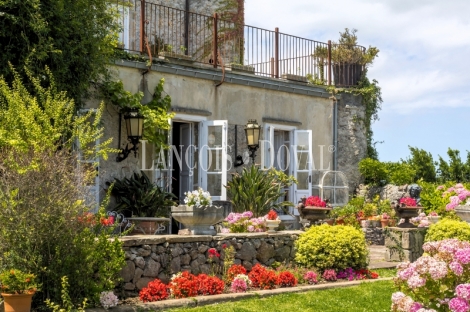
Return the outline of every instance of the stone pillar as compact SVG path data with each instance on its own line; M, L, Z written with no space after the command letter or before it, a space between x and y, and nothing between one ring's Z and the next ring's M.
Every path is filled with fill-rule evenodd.
M397 262L405 261L414 262L424 253L422 247L427 228L402 228L392 227L384 231L386 251L385 259L386 261Z
M348 177L349 191L351 194L361 182L361 177L358 168L358 164L362 159L366 157L367 149L366 129L362 120L365 114L365 109L362 103L362 97L346 93L342 93L340 99L337 103L338 122L337 127L337 170L341 171Z

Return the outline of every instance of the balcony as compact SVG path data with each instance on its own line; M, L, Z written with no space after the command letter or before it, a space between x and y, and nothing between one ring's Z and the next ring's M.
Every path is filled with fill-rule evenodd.
M275 31L236 23L222 19L216 14L209 16L139 0L131 0L131 6L119 5L120 21L123 30L120 35L121 48L126 51L156 57L166 55L174 55L187 60L229 70L242 69L250 73L261 76L307 82L307 75L318 85L334 85L338 87L348 87L356 85L364 70L364 66L357 62L343 62L335 61L335 51L344 47L330 42L326 43L281 33L276 27ZM360 58L367 50L361 46L348 46L347 49Z

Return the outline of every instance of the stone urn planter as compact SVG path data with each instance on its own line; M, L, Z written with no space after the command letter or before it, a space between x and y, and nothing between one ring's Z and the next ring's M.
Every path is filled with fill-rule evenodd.
M280 226L281 220L277 219L279 220L265 220L266 227L268 228L267 233L275 233L276 231L275 229Z
M427 217L429 221L431 224L435 224L440 220L440 216L429 216Z
M172 217L177 221L181 223L186 227L187 227L191 234L196 235L215 235L216 231L210 227L220 222L225 218L224 212L224 208L221 206L217 206L213 205L209 206L200 206L198 207L194 206L180 205L178 206L173 206L171 209Z
M470 205L458 205L454 210L457 215L458 216L464 221L465 221L468 223L470 223Z
M406 221L398 225L399 228L417 228L417 226L411 223L410 224L410 219L419 215L419 211L424 207L413 207L401 205L397 205L393 206L398 217L403 219Z

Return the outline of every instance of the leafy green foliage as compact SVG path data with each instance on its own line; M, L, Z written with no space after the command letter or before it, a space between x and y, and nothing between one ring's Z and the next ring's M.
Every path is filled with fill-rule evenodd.
M103 228L95 218L86 222L81 218L91 209L83 199L89 195L83 186L89 173L83 173L84 168L77 166L77 158L65 151L52 153L48 151L41 152L31 151L27 153L6 151L3 148L0 152L0 160L4 160L5 153L13 157L20 168L29 168L33 158L37 167L21 173L4 161L0 161L0 168L4 168L0 177L0 235L0 268L17 268L37 275L43 290L35 294L34 300L40 305L48 298L56 302L60 301L61 277L67 276L71 286L69 292L72 302L77 305L87 298L93 303L98 302L100 292L114 288L119 278L119 273L124 264L124 254L121 243L118 239L111 240L108 228Z
M359 171L364 178L366 184L383 184L383 182L387 181L388 177L388 172L383 163L377 160L370 158L365 158L359 162Z
M421 179L427 182L436 182L436 171L433 159L431 153L425 151L425 150L414 147L409 146L410 151L411 153L411 157L405 161L416 171L415 181Z
M162 216L167 217L169 214L169 207L175 205L176 196L173 194L165 191L165 189L151 182L149 178L144 173L134 173L131 178L117 179L114 181L111 193L115 196L118 204L115 208L116 211L123 211L127 216L152 217Z
M409 164L402 162L385 162L385 166L388 173L388 177L387 181L392 184L399 185L409 184L415 181L416 174L416 170Z
M168 113L171 106L171 98L168 94L164 96L164 79L162 78L156 86L154 92L152 99L149 103L141 104L144 93L140 92L134 94L125 90L122 81L108 81L103 84L102 91L105 98L111 103L119 107L120 111L124 113L136 108L145 118L144 127L143 138L154 144L158 151L161 147L167 148L167 133L170 129L169 119L173 118L174 113Z
M449 158L449 162L447 162L439 155L438 170L439 174L437 179L442 182L445 181L470 182L470 151L467 151L467 158L466 163L460 158L460 151L449 148L447 152Z
M282 189L284 183L290 183L288 179L283 178L280 180L276 177L280 174L270 170L264 171L255 165L243 169L242 174L236 173L232 173L232 180L228 182L226 187L228 197L230 198L236 212L250 211L257 217L264 215L272 208L278 208L286 206L294 206L289 202L275 203L279 198L285 195Z
M301 234L295 244L297 251L295 261L307 267L315 267L322 271L328 269L334 269L341 270L350 267L358 269L367 267L367 260L368 250L365 238L362 231L350 226L330 226L325 224L320 226L313 226L307 231Z
M0 63L4 65L0 69L0 74L8 82L12 82L15 78L15 74L5 65L9 62L15 67L20 69L20 75L24 78L30 73L36 77L42 77L40 82L46 84L50 82L44 66L48 65L55 78L58 90L64 91L79 104L89 89L90 80L97 80L107 72L106 67L112 57L114 48L117 44L117 33L119 29L116 6L110 5L109 0L75 0L71 1L51 0L25 0L21 1L11 0L2 0L1 5L2 17L0 21Z
M434 224L430 226L426 234L425 239L426 242L433 241L437 241L454 238L458 239L462 241L466 241L470 242L470 225L466 222L458 220L454 220L445 218Z
M74 101L68 98L65 93L58 91L51 72L46 68L50 83L49 87L43 88L39 79L34 77L27 71L35 95L30 94L19 75L11 68L15 78L11 86L0 76L0 148L5 148L4 152L9 151L18 151L26 153L32 150L40 154L45 151L55 151L59 149L70 150L78 142L85 158L102 157L106 159L108 153L114 151L108 147L112 139L104 141L96 147L89 148L90 144L103 136L103 128L99 125L103 106L95 113L89 112L80 116L75 116ZM28 164L30 169L37 168L38 164L33 158ZM10 165L15 166L15 159L5 154ZM16 167L19 171L28 169ZM33 153L31 157L37 155Z
M446 206L449 202L449 198L450 194L443 196L443 191L438 189L439 184L435 183L431 183L422 181L419 181L419 185L422 189L420 196L421 200L420 202L423 207L424 211L428 214L428 213L433 211L438 213L438 215L442 216L447 215ZM445 184L445 189L446 189L454 184L449 182Z
M56 312L85 312L85 309L87 305L87 299L85 298L81 306L78 306L76 308L72 302L68 292L69 286L68 280L66 276L65 276L61 278L62 284L62 291L61 289L62 294L61 296L62 302L61 304L57 304L53 302L50 301L50 299L46 299L45 304L46 302L46 305L51 311Z
M340 63L368 65L372 64L379 51L376 47L370 47L364 51L362 47L358 45L357 36L356 34L357 30L345 28L345 32L339 32L340 36L338 42L333 42L331 50L331 59L333 63ZM313 55L313 56L322 59L328 59L328 48L325 46L317 46Z

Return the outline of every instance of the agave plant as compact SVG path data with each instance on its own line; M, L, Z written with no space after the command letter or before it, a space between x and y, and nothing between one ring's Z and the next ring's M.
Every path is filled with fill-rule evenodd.
M248 168L244 168L241 174L237 173L232 173L232 180L228 182L226 187L228 195L236 212L251 211L255 217L258 217L264 215L272 208L278 209L287 206L294 206L291 202L284 201L279 203L277 202L279 198L285 195L283 189L283 183L279 180L275 174L270 174L269 171L263 170L256 166L252 166Z
M155 217L160 216L167 217L169 214L169 210L172 205L175 205L176 196L170 192L165 191L165 188L159 186L151 182L149 178L144 174L134 173L131 178L115 179L113 184L112 195L115 196L117 203L115 210L121 212L129 216L131 215L141 217Z

